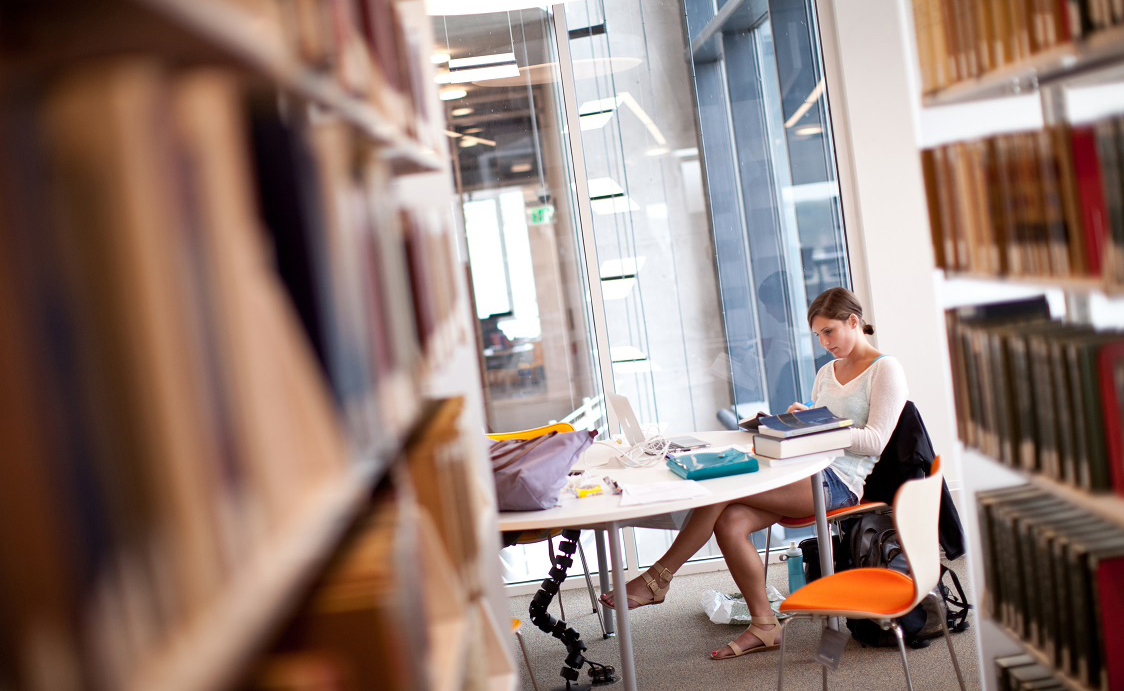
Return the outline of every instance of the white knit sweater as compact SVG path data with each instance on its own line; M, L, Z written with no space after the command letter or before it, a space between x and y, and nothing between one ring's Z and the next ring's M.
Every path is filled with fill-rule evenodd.
M834 415L852 419L851 443L844 456L836 459L830 467L855 496L861 499L865 482L886 445L897 423L908 396L908 391L904 371L900 363L893 356L881 356L856 378L842 385L835 376L835 361L829 362L818 371L813 387L812 396L816 406L826 406Z

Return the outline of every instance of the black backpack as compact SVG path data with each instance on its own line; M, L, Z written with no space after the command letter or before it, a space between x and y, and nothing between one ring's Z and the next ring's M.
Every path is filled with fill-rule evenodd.
M909 568L891 517L887 514L870 513L863 516L850 523L845 533L849 539L851 561L856 568L866 567L889 568L909 575ZM905 642L914 648L928 647L930 639L942 635L939 607L930 599L926 599L911 611L895 620L902 629ZM946 622L950 632L960 632L968 628L967 614L972 607L968 602L956 573L942 564L937 589L943 600L948 614ZM847 625L853 636L864 647L897 646L896 638L891 630L884 630L873 620L848 618ZM946 573L952 583L946 586Z

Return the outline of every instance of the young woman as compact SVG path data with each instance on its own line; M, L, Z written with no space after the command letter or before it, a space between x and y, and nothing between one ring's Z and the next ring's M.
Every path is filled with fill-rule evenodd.
M808 309L808 322L815 336L835 358L818 371L811 395L816 406L826 406L833 414L853 420L850 447L824 471L824 488L828 510L854 504L862 496L863 484L884 449L907 399L906 381L900 364L894 357L881 355L865 338L875 330L862 319L862 307L853 294L844 288L832 288L819 295ZM627 583L628 608L662 603L674 574L714 534L736 584L745 597L754 623L734 641L711 654L712 659L725 659L779 647L781 633L765 592L764 567L755 547L747 538L750 533L767 528L783 517L809 516L814 512L811 482L800 481L790 485L725 504L696 509L663 557L637 579ZM610 592L601 596L608 606L615 605ZM806 409L805 404L793 403L788 411Z

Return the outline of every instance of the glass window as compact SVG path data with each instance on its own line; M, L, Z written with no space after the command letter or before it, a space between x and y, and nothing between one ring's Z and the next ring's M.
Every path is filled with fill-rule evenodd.
M443 44L441 76L480 334L489 424L496 430L522 429L564 419L605 431L601 384L627 396L643 425L669 433L736 427L737 418L765 410L777 412L809 396L817 365L830 357L815 346L804 317L809 302L828 286L849 284L844 232L815 15L812 0L683 1L573 0L556 13L538 8L483 15L435 17L435 34ZM507 549L508 579L536 578L548 568L544 544ZM668 531L638 530L631 560L645 566L662 554L674 535ZM560 65L554 35L566 36L567 64ZM606 372L598 369L598 342L606 345ZM719 554L712 542L698 556ZM575 198L581 182L589 199Z
M815 346L805 319L807 306L823 289L850 284L842 212L814 6L810 0L747 0L726 16L720 12L703 27L691 27L691 33L713 37L709 44L692 46L692 65L720 281L735 402L739 412L756 407L775 412L809 396L815 372L831 356ZM709 6L709 0L686 0L690 25L693 5Z
M692 67L726 331L735 410L744 415L756 410L783 411L792 401L808 399L816 370L831 358L816 345L806 321L806 309L818 294L832 286L850 286L845 234L814 2L810 0L747 0L728 13L720 11L703 26L691 26L695 16L703 16L712 0L686 0L689 35L709 38L692 46ZM776 529L776 539L793 539L808 532ZM762 548L763 536L754 536L755 543Z
M598 427L600 382L591 335L590 302L584 282L583 252L576 219L572 168L563 126L563 107L551 12L537 8L473 15L438 16L433 19L440 95L445 104L449 138L478 322L488 424L495 432L525 429L560 420L573 421L578 428Z

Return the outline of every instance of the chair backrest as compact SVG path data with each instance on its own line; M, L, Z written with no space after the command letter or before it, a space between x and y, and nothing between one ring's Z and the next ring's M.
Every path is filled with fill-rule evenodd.
M535 428L505 433L495 433L486 435L491 439L498 441L509 439L529 439L544 435L553 431L564 432L571 432L575 431L574 426L568 423L563 422L559 422Z
M915 600L905 611L913 609L937 584L940 574L940 556L938 540L938 521L943 474L939 455L933 462L931 475L926 478L907 481L902 484L895 495L893 517L898 536L915 584Z

